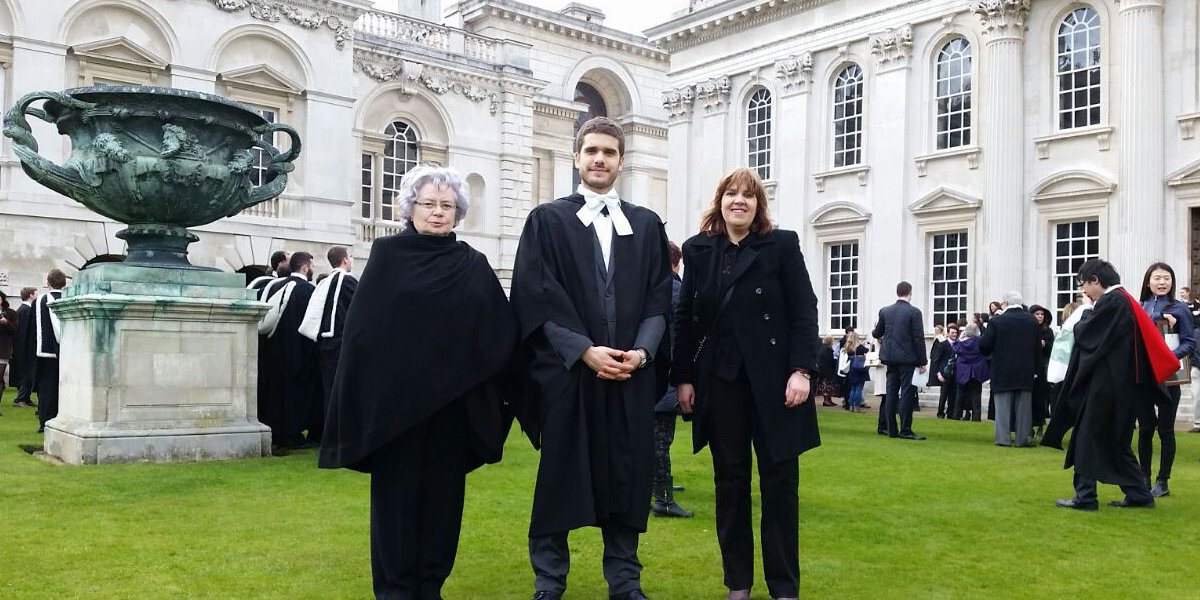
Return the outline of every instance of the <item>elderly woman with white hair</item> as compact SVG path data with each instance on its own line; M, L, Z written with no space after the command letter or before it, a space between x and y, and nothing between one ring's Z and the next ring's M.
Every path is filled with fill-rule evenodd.
M990 367L988 361L982 354L979 348L980 336L980 328L976 323L970 323L963 328L959 339L951 344L955 357L955 382L958 386L955 397L955 401L950 418L977 421L981 421L981 400L982 384L990 378Z
M466 474L480 465L498 461L507 429L501 410L505 371L516 343L516 322L500 284L484 255L455 237L453 230L471 208L463 177L450 168L417 166L402 178L398 211L406 226L402 233L376 239L345 320L342 351L331 394L319 462L321 468L348 468L371 474L371 556L374 594L377 598L438 599L455 560L463 512Z

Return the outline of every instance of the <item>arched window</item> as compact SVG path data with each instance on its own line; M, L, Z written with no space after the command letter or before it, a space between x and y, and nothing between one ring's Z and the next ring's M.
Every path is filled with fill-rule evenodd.
M763 180L770 179L771 173L772 94L765 88L756 91L749 100L747 111L747 129L748 163L749 167L755 170Z
M1101 87L1101 58L1100 19L1098 13L1090 7L1082 7L1074 10L1065 17L1060 24L1057 37L1058 119L1060 129L1070 129L1100 124Z
M585 112L580 113L575 122L573 130L573 135L577 134L582 125L594 117L608 117L607 104L598 90L590 84L580 81L576 86L574 98L575 102L586 104L589 109ZM577 169L573 169L573 176L572 193L577 188L580 182L580 177Z
M861 162L862 139L863 87L863 72L857 64L852 64L841 71L835 82L833 104L834 151L833 156L834 167L856 165Z
M964 38L958 38L950 41L942 47L938 55L936 65L936 88L935 92L937 111L936 132L937 150L969 145L971 141L971 101L972 79L972 59L970 43Z
M385 130L385 135L389 138L385 145L382 170L383 176L380 218L384 220L395 220L398 216L396 211L401 179L409 170L419 163L419 148L416 130L410 125L402 121L394 121Z

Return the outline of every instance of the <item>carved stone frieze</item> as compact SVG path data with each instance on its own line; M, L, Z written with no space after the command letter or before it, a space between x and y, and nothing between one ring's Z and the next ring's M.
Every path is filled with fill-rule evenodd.
M324 13L320 11L304 9L282 0L209 0L214 6L223 11L233 13L248 10L251 17L260 20L275 23L285 20L306 29L317 29L323 25L333 31L337 49L342 50L353 37L352 22L336 15Z
M695 85L695 96L698 101L702 103L706 110L710 111L719 109L727 103L731 90L731 84L730 80L726 75L705 80Z
M784 92L807 92L810 87L813 68L813 57L811 53L806 51L798 56L791 55L776 62L776 77L780 82Z
M984 33L990 35L998 37L1023 37L1025 28L1025 21L1031 9L1031 0L980 0L972 3L971 10L980 17L981 22Z
M663 93L663 108L667 111L669 119L674 120L685 120L691 115L695 99L695 88L689 85L669 90Z
M913 34L911 25L907 24L895 29L890 28L881 33L869 36L869 44L871 53L877 60L880 68L906 65L912 53Z

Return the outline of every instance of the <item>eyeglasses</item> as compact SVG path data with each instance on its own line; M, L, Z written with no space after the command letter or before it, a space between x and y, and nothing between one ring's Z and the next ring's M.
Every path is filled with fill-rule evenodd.
M451 202L440 202L440 203L429 201L417 201L414 205L426 211L432 212L435 208L439 208L444 212L450 213L456 211L456 204Z

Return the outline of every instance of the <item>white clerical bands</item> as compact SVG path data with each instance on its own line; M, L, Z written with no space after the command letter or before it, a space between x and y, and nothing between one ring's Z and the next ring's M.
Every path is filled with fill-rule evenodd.
M577 216L585 226L590 226L606 207L616 234L620 236L632 235L632 229L628 220L621 210L619 198L615 192L611 192L601 195L582 190L585 200L584 206L577 211Z

